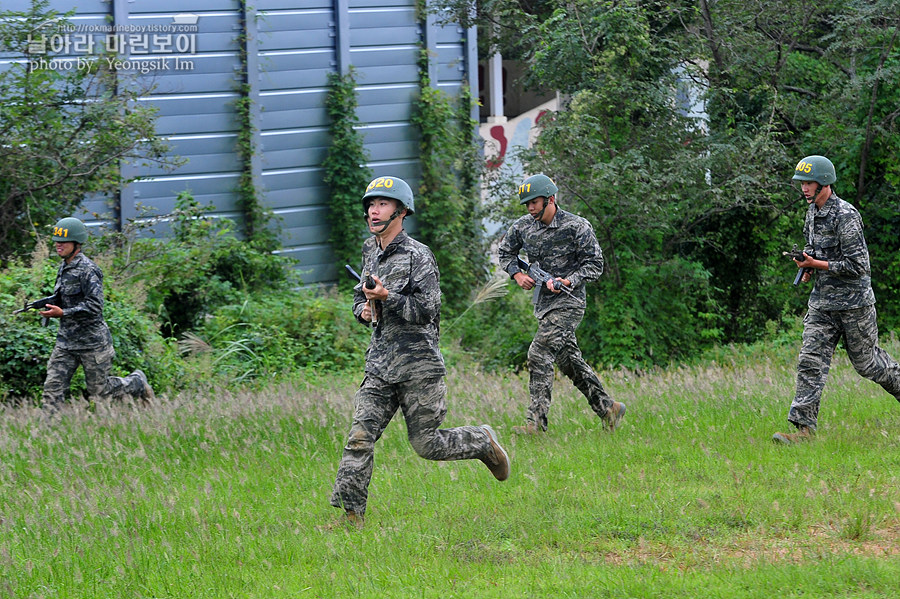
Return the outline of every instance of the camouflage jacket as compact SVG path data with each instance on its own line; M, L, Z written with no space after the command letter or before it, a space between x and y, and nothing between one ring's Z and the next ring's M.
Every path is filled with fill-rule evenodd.
M871 284L871 275L869 255L863 232L863 223L858 210L849 203L832 194L820 210L814 203L810 204L806 216L803 230L806 241L805 251L817 259L826 260L829 264L829 270L815 269L815 283L808 302L808 306L821 310L846 310L868 306L876 303Z
M516 261L520 250L524 249L529 263L538 263L541 268L554 276L569 279L573 288L572 297L564 293L554 294L542 285L534 297L535 314L539 319L552 310L577 308L584 311L586 296L585 283L599 278L603 274L604 262L602 252L591 225L586 219L558 208L550 224L546 225L527 214L513 223L499 245L499 264L511 277L520 271Z
M63 310L57 337L57 347L68 350L89 350L102 348L112 343L111 335L103 316L104 299L102 286L103 274L99 267L83 254L78 253L70 263L62 262L59 267L54 290L58 297L58 304Z
M414 379L436 378L444 375L446 371L439 347L439 325L441 301L438 266L430 249L401 231L382 252L373 235L363 243L363 272L377 276L389 293L387 300L376 302L378 323L372 334L366 357L365 372L393 384ZM360 315L367 302L360 283L355 289L353 312L362 323Z

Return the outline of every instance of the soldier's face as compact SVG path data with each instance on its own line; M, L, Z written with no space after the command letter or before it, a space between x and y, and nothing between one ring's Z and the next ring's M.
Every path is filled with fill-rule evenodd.
M540 213L544 206L544 202L546 198L542 196L539 196L528 201L525 205L527 210L529 214L533 217Z
M367 208L367 212L370 230L374 233L379 232L386 221L390 219L399 206L399 202L393 199L377 197L370 201ZM398 218L388 226L388 230L401 226L401 219Z
M814 181L801 181L801 190L803 194L807 201L811 203L814 199L814 197L818 188L818 183Z
M65 259L72 255L75 249L75 242L55 242L55 248L57 255Z

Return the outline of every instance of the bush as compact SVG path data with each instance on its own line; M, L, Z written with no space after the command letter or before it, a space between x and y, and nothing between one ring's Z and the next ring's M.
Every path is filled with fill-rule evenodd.
M362 369L370 332L356 321L352 313L352 294L346 293L341 295L312 289L268 293L264 296L247 296L243 302L220 307L204 321L200 327L181 342L182 351L194 361L204 363L216 380L233 383L261 379L269 380L307 369L332 372L347 369Z
M488 371L511 368L517 370L526 367L528 348L537 329L537 321L533 315L532 292L525 292L511 281L507 283L508 293L489 302L474 307L456 320L449 322L443 327L442 338L445 343L451 343L458 340L460 348L476 357L478 362Z
M40 397L48 359L55 345L59 322L53 319L45 329L39 326L39 318L35 310L13 316L12 311L21 307L27 301L52 294L59 261L50 258L46 245L39 243L29 265L13 261L0 274L0 380L0 402L27 398L35 401ZM171 361L172 347L159 334L155 321L142 310L143 306L139 288L111 285L111 279L104 277L104 316L110 328L117 355L112 375L124 375L136 368L143 368L154 385L170 386L177 379L178 361ZM85 389L80 368L71 386L71 395L78 395Z
M220 307L241 302L247 294L258 294L288 288L297 282L291 279L290 260L272 253L255 242L236 239L231 221L213 218L207 214L211 207L201 206L189 193L183 192L176 200L176 209L173 213L154 219L129 224L122 232L106 234L99 244L110 263L109 275L114 279L130 287L141 282L146 290L146 310L158 316L165 337L178 337L202 325L205 318ZM163 223L170 223L173 237L169 239L139 238L144 228L152 229Z

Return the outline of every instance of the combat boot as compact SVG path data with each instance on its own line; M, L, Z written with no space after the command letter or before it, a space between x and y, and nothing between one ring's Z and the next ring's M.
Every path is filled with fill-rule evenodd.
M497 480L504 481L509 477L510 471L510 461L507 453L498 442L497 436L493 429L488 425L485 424L480 426L488 435L490 442L490 447L486 456L479 459L486 465Z
M145 374L142 370L135 370L134 373L138 376L140 388L134 399L141 399L147 402L155 401L155 394Z
M357 528L362 528L364 525L364 516L352 510L347 510L344 516L345 522Z
M615 431L621 422L626 412L626 405L620 402L613 402L613 404L602 417L605 427L611 432Z
M331 532L349 529L362 529L364 526L364 515L351 510L346 510L340 517L326 524L315 527L318 531Z
M782 444L789 445L796 444L812 440L815 435L815 430L807 426L799 426L797 431L793 433L786 433L776 432L773 436L772 441L777 444Z
M543 433L542 429L539 428L536 424L532 422L528 422L523 426L514 426L512 431L516 434L521 435L539 435Z

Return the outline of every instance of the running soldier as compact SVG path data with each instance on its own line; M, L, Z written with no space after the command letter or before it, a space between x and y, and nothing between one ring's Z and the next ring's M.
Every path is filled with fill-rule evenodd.
M796 165L793 180L800 181L801 190L808 203L803 230L806 242L803 261L795 261L799 268L814 269L815 282L809 298L797 371L796 393L788 414L788 421L796 427L796 432L787 433L776 432L773 436L774 443L793 444L812 439L815 434L820 403L835 348L841 337L851 363L860 375L875 382L900 401L900 366L886 351L879 347L874 294L871 285L870 261L861 216L855 207L838 197L832 188L836 180L836 172L832 162L823 156L807 156ZM801 279L804 283L812 277L808 271Z
M43 388L43 409L48 416L54 414L63 402L74 374L79 365L83 366L88 397L106 401L120 399L129 396L136 399L154 399L154 394L143 371L136 370L125 378L110 376L115 353L109 328L103 317L103 274L99 267L80 251L88 236L88 230L80 219L70 217L59 220L54 228L52 237L57 255L63 259L59 267L54 289L57 304L47 304L46 309L40 312L40 316L61 319L56 342L48 362L47 374Z
M601 249L590 223L584 218L562 210L556 202L557 186L547 175L539 174L527 178L518 189L519 203L526 206L528 214L515 221L499 245L499 264L523 290L535 289L536 280L522 271L519 261L519 252L524 249L530 263L555 276L534 291L534 313L540 324L528 352L530 406L527 412L525 426L513 429L518 433L537 434L547 430L555 363L587 399L590 406L601 419L608 430L614 431L624 416L627 407L622 403L613 401L605 391L597 375L583 358L574 333L584 316L586 304L586 282L598 279L603 271L604 263Z
M497 480L507 480L511 463L492 428L487 425L439 429L446 413L445 367L439 345L440 290L438 269L433 254L427 246L409 237L403 228L403 219L414 212L414 198L409 185L397 177L378 177L369 184L362 199L365 219L373 236L365 241L362 248L363 274L370 273L376 285L371 289L361 284L356 285L353 312L360 323L375 325L366 355L365 376L355 398L355 412L347 443L344 449L330 501L334 507L342 508L347 521L357 526L362 526L367 504L367 489L373 473L375 444L398 409L402 410L407 425L409 442L421 458L440 461L479 459L486 465Z

